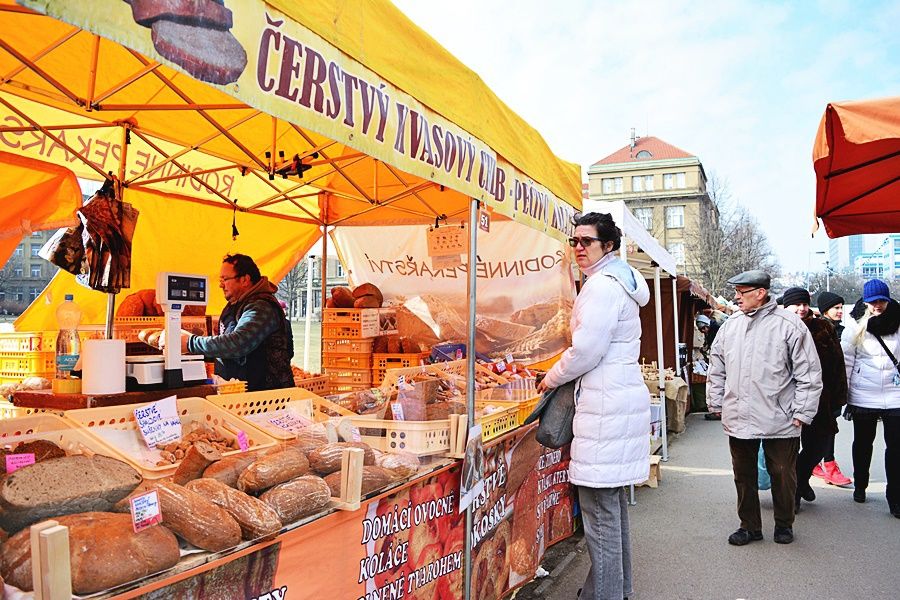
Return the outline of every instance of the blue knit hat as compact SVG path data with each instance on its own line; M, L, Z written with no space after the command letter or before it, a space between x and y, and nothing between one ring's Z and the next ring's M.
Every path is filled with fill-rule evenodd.
M887 283L879 279L873 279L865 282L863 292L863 300L868 303L869 303L879 300L890 300L890 291Z

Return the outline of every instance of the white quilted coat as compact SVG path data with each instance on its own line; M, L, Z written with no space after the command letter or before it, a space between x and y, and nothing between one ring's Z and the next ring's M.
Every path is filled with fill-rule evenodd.
M649 302L649 288L641 275L611 253L584 271L588 278L576 300L571 318L572 344L546 376L548 386L556 387L583 375L574 418L569 479L573 484L593 488L612 488L643 482L649 477L648 439L650 428L650 394L643 381L638 362L641 331L639 308Z
M849 390L848 403L855 406L876 409L900 409L900 386L894 385L894 378L897 373L892 361L872 333L866 332L859 346L856 341L859 330L866 325L851 322L845 329L842 335L841 344L843 350ZM881 337L895 358L900 359L900 331Z

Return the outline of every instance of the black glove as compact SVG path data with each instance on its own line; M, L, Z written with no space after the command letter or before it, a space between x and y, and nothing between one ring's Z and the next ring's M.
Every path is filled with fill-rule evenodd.
M852 409L851 411L850 406L849 404L844 406L843 415L844 419L848 421L852 421Z

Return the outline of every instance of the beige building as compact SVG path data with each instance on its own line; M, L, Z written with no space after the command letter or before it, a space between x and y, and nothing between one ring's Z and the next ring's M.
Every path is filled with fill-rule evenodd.
M588 199L605 201L623 200L636 217L675 258L680 272L696 277L699 272L697 251L703 223L718 222L718 213L707 192L707 179L702 164L698 158L655 137L637 138L633 136L631 143L590 166L588 170Z

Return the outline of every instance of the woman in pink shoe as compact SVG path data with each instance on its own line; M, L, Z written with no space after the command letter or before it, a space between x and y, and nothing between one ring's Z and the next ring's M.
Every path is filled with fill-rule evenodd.
M844 329L843 320L843 311L844 299L839 295L829 291L819 293L817 300L817 305L822 318L827 319L834 327L836 339L839 343ZM843 486L851 484L852 480L845 476L839 467L834 455L834 434L832 434L822 463L816 465L811 475L824 479L827 483L838 486ZM836 413L835 417L840 416Z

